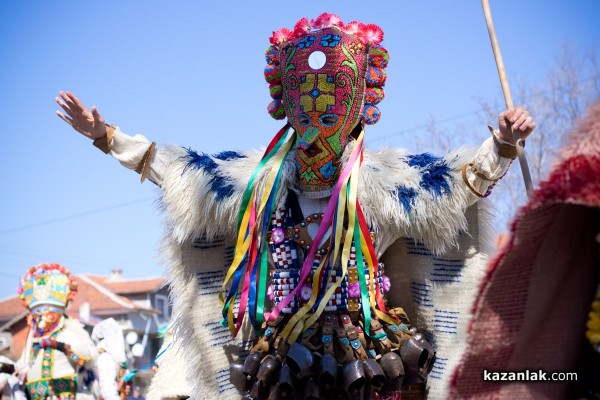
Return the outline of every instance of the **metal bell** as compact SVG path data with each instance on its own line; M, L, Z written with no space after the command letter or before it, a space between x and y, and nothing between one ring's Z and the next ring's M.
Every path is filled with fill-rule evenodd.
M291 346L287 353L286 360L292 374L299 379L309 376L313 374L312 367L314 360L314 356L308 348L297 342L294 342Z
M388 380L392 380L403 377L405 373L403 363L401 357L397 353L393 352L388 352L382 356L379 362L382 369L384 373Z
M285 398L295 397L295 388L292 376L291 371L288 364L283 364L279 372L278 385L281 396Z
M353 360L344 364L341 371L340 382L341 386L348 394L349 398L355 398L360 397L360 393L364 386L366 381L363 368L363 362L360 360Z
M400 349L400 355L406 366L406 371L405 384L409 385L426 381L428 375L432 368L435 361L435 351L422 334L418 333L409 338Z
M326 391L330 389L335 386L338 374L338 364L336 358L331 354L324 354L321 358L319 365L318 374L318 382Z
M262 381L258 380L256 380L252 386L250 393L250 397L253 399L260 400L267 400L269 393L268 386L265 385Z
M280 384L276 384L276 385L272 387L269 393L269 395L268 400L283 400L283 397L280 390L279 385Z
M279 359L272 355L266 355L261 362L256 376L258 380L262 381L265 386L271 385L273 383L277 380L278 374L281 367L281 363Z
M312 378L309 378L304 386L304 399L307 400L320 400L321 398L319 385L315 379L316 378L310 377Z
M256 351L249 354L244 363L243 368L243 372L250 377L254 378L260 366L260 363L264 356L264 352Z
M363 361L364 373L371 387L375 390L379 392L387 381L386 376L380 364L374 359L367 359Z
M244 392L250 389L250 385L251 381L247 375L243 371L244 367L244 363L239 360L231 363L230 366L230 382L240 391Z

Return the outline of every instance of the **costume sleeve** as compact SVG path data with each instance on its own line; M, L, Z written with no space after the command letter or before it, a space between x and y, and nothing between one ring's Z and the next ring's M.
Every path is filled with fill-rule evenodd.
M161 186L164 172L166 167L169 162L169 158L166 152L159 148L154 149L154 144L142 135L138 134L132 137L122 132L117 126L111 141L109 144L110 150L109 154L120 162L125 167L139 172L147 162L147 174L146 178L158 185Z
M159 186L162 190L161 204L167 217L168 224L174 228L174 232L180 239L192 237L210 239L225 234L230 237L235 234L238 212L246 186L256 166L261 159L262 153L254 150L244 152L226 151L211 155L176 146L163 146L159 147L142 135L129 136L121 131L118 127L114 127L114 132L108 144L108 153L127 168L136 171Z
M474 203L480 198L485 197L490 194L497 181L501 179L507 171L513 160L513 158L504 157L499 154L500 150L495 141L504 146L513 146L498 137L498 132L491 129L492 135L496 138L487 138L480 147L470 163L465 164L462 168L462 180L467 189L469 205Z
M104 353L100 354L96 362L98 375L99 387L101 395L104 400L119 400L120 398L118 391L117 376L118 369L116 363L109 353Z

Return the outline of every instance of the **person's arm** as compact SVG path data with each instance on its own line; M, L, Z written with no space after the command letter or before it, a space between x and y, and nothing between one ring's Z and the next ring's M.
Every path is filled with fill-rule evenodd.
M528 112L522 107L518 107L513 110L508 110L500 113L498 119L500 129L496 130L490 127L492 137L485 140L470 163L464 165L462 171L462 179L468 190L469 196L469 203L473 203L479 199L487 196L498 181L502 178L517 155L511 128L516 132L521 139L525 139L533 130L536 126Z
M57 115L67 123L75 130L93 141L94 146L118 160L122 165L139 173L142 181L148 179L160 186L164 169L169 160L166 153L156 148L156 144L141 135L129 136L121 132L118 127L108 124L94 105L91 110L87 109L77 97L70 92L61 92L55 99L64 112L57 111Z

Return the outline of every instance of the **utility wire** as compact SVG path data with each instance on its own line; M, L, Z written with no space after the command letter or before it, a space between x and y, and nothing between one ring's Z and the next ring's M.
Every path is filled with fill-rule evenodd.
M11 233L36 227L51 224L81 217L89 215L108 211L148 201L153 198L146 198L142 199L90 211L54 219L24 226L12 228L0 231L0 235ZM421 130L427 128L431 124L422 124L398 132L377 137L371 139L368 141L373 142L383 140L388 138L405 134ZM437 124L445 123L464 118L485 111L484 107L470 112L449 117L435 122ZM600 77L599 74L576 81L575 83L582 83L596 79ZM539 93L545 93L554 90L560 90L567 85L557 88L550 88Z
M430 126L430 124L422 124L403 130L393 133L369 139L369 142L373 142L383 140L391 137L398 136L417 131L424 129ZM470 116L474 115L481 112L486 112L485 108L481 108L467 113L449 117L441 120L435 121L434 119L434 124L441 124L464 118ZM583 83L594 80L600 78L600 74L598 74L573 82L576 83ZM568 85L564 85L557 88L553 87L538 92L536 93L543 94L548 93L552 91L565 89Z
M136 200L130 202L118 204L102 208L80 213L40 222L32 224L19 227L10 228L5 230L0 231L0 235L11 233L45 225L53 224L55 223L78 218L85 216L104 212L148 201L154 198L151 197L142 199Z

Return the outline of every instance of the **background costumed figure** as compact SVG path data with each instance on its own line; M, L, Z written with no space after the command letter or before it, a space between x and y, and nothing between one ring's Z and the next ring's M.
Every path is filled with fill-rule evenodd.
M30 397L35 400L48 399L92 399L91 388L93 381L93 363L92 359L95 354L94 344L80 322L67 316L66 308L77 292L77 282L66 268L58 264L40 264L30 268L22 278L18 289L24 304L30 312L31 325L28 343L20 361L26 372L26 387Z
M18 371L15 366L15 364L12 360L5 356L0 355L0 400L10 400L14 399L19 400L24 400L27 398L23 390L24 390L17 376Z
M119 382L123 376L126 368L125 344L122 327L112 318L108 318L97 324L93 329L91 337L95 344L98 354L96 361L97 375L100 396L105 400L118 400L122 398L119 389Z
M526 110L520 107L499 114L499 129L476 150L459 150L442 157L396 149L373 151L363 150L364 126L378 122L389 53L380 45L384 34L379 27L354 21L346 24L333 14L323 14L314 20L301 19L294 28L274 32L267 50L265 75L272 99L267 109L274 118L288 120L264 151L227 151L210 155L183 148L158 146L141 135L127 136L117 126L108 125L94 107L90 112L73 94L61 92L57 101L67 115L58 115L98 147L161 188L161 204L166 216L163 249L168 265L167 275L173 292L175 327L187 364L187 381L194 386L191 398L273 398L299 396L365 398L398 397L402 386L433 398L445 398L450 372L459 360L465 345L466 323L491 245L486 239L485 203L477 200L486 197L516 156L510 127L524 138L536 127Z

